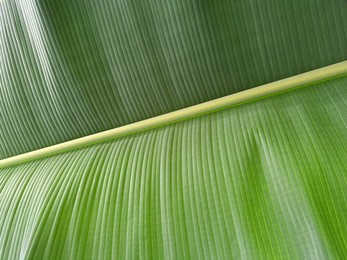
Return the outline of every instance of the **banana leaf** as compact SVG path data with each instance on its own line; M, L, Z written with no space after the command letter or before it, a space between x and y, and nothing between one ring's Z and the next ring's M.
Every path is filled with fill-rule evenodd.
M184 0L165 1L115 0L90 1L82 0L0 0L0 259L346 259L347 253L347 74L330 77L271 95L264 96L236 105L136 133L35 159L21 161L14 165L2 166L4 159L110 129L133 123L262 85L325 66L347 60L347 2L343 0Z
M0 259L232 259L343 259L347 254L347 227L346 223L347 203L347 116L347 75L299 89L187 120L67 152L0 169Z
M347 0L339 0L170 0L106 0L98 1L76 0L0 0L1 37L0 42L1 77L0 114L0 159L20 154L162 114L318 68L342 61L347 59Z

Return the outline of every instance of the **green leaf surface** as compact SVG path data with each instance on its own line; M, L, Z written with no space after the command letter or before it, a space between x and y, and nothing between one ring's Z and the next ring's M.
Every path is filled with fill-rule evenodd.
M0 159L8 157L162 114L256 86L341 61L347 59L347 2L343 0L178 0L171 1L157 0L106 0L98 1L76 0L0 0Z
M347 77L345 76L310 86L148 131L10 167L0 169L0 259L232 259L344 259L347 255L347 116Z

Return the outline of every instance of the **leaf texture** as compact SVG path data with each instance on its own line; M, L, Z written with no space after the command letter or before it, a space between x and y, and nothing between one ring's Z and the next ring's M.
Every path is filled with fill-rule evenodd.
M347 59L347 2L343 0L306 0L302 1L272 0L212 0L177 0L173 1L153 0L148 1L134 0L104 0L100 1L72 0L53 1L47 0L0 0L0 7L0 73L0 158L4 158L137 121L192 105Z
M347 254L347 193L347 117L347 75L300 89L148 131L14 166L0 169L0 259L8 259L172 259L343 259Z

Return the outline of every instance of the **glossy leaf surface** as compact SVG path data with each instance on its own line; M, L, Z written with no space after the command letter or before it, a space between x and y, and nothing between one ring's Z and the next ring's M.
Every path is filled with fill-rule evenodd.
M32 259L139 259L231 259L343 259L347 254L347 225L346 221L347 203L347 116L347 77L345 76L271 97L130 136L6 168L0 169L0 259Z

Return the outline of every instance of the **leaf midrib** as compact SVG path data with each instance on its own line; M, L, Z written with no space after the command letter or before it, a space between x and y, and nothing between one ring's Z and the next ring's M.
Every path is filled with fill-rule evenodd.
M113 139L145 131L186 120L247 103L256 101L286 92L295 90L329 80L347 75L347 61L339 63L301 74L240 92L199 104L147 119L94 134L72 140L25 153L0 160L0 168L22 163L48 156L73 150L83 147L107 141Z

